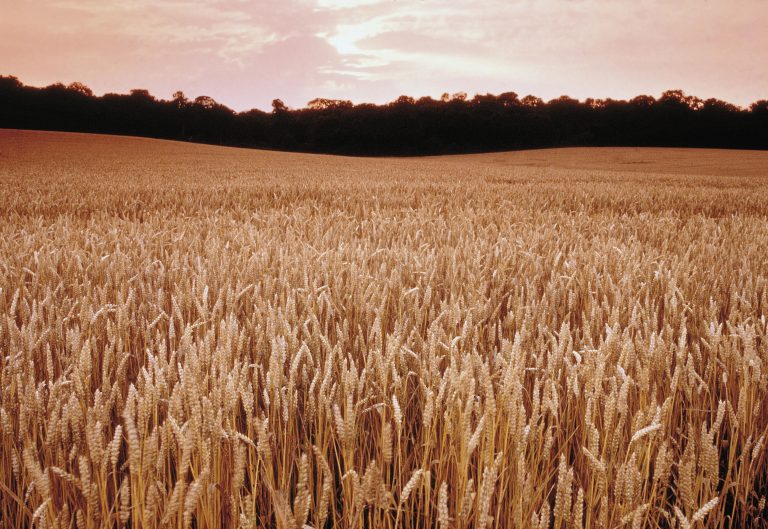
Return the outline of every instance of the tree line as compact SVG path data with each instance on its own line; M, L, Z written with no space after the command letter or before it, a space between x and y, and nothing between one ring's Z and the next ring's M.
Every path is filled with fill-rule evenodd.
M514 92L468 96L464 93L445 94L439 99L402 96L388 104L354 104L350 101L318 98L309 102L305 108L290 109L280 100L273 100L271 113L255 109L238 113L205 95L190 100L180 90L167 100L156 98L146 90L136 89L127 94L107 94L97 97L84 83L55 84L42 88L27 86L13 76L0 76L0 127L129 135L227 145L322 153L362 155L416 155L460 153L571 146L639 146L768 149L768 100L759 100L745 109L717 99L701 99L678 90L668 90L656 98L644 94L628 100L588 99L581 101L565 96L546 101L531 95L520 97Z

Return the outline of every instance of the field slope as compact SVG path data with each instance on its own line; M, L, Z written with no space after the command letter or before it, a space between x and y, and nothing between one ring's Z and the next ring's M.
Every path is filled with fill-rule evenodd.
M768 152L674 149L565 149L412 159L365 159L246 150L125 137L0 130L0 527L152 528L307 527L459 528L520 527L765 527L768 514Z

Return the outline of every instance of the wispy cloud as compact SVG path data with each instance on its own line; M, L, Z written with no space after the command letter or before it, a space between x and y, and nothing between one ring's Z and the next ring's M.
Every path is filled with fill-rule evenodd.
M706 96L715 96L743 103L768 95L768 74L760 60L768 46L768 10L762 0L682 0L672 3L662 0L486 0L482 4L467 0L170 0L29 0L6 4L0 23L0 70L34 83L81 80L101 92L143 86L164 97L181 87L191 94L205 93L237 108L268 107L271 98L281 97L290 105L300 105L317 96L379 101L393 99L401 93L439 95L442 91L495 92L510 90L553 97L566 93L576 97L603 96L623 97L677 87Z

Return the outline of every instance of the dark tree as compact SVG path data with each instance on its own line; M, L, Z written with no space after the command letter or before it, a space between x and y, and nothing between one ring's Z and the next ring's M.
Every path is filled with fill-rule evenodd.
M273 113L277 114L282 113L288 112L288 108L282 100L278 99L274 99L272 102Z
M660 146L768 149L768 100L757 101L745 109L714 98L704 100L675 89L664 92L658 99L644 94L628 100L594 99L579 101L565 95L546 102L532 94L521 98L514 92L476 95L469 99L466 93L444 94L437 100L427 96L417 99L404 95L385 105L355 104L345 99L313 98L304 109L290 109L279 99L273 100L271 113L255 110L237 113L205 95L189 100L182 91L175 92L169 100L158 99L144 89L131 90L129 94L107 94L97 97L84 83L54 84L40 89L23 85L16 77L0 76L0 127L125 134L230 145L314 152L365 155L415 155L476 152L561 146Z
M180 90L173 93L172 97L172 101L177 109L182 109L188 106L189 101L183 91Z
M89 97L93 96L93 92L89 87L84 84L80 82L73 82L67 86L67 89L74 92L82 94Z

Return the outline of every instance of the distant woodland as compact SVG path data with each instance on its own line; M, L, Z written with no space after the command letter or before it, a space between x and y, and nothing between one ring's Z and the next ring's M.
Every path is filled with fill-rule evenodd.
M479 152L567 146L652 146L768 149L768 100L759 100L745 109L717 99L701 99L678 90L668 90L656 98L643 94L630 100L592 99L581 101L565 96L548 101L529 95L522 97L513 92L468 96L464 93L445 94L439 99L402 96L387 105L357 104L344 100L314 99L304 108L290 109L280 100L273 101L271 113L255 109L238 113L204 95L190 100L180 91L169 100L157 99L146 90L136 89L127 94L107 94L96 97L84 83L56 84L42 88L26 86L15 77L0 75L0 127L129 135L227 145L309 152L361 155L417 155Z

